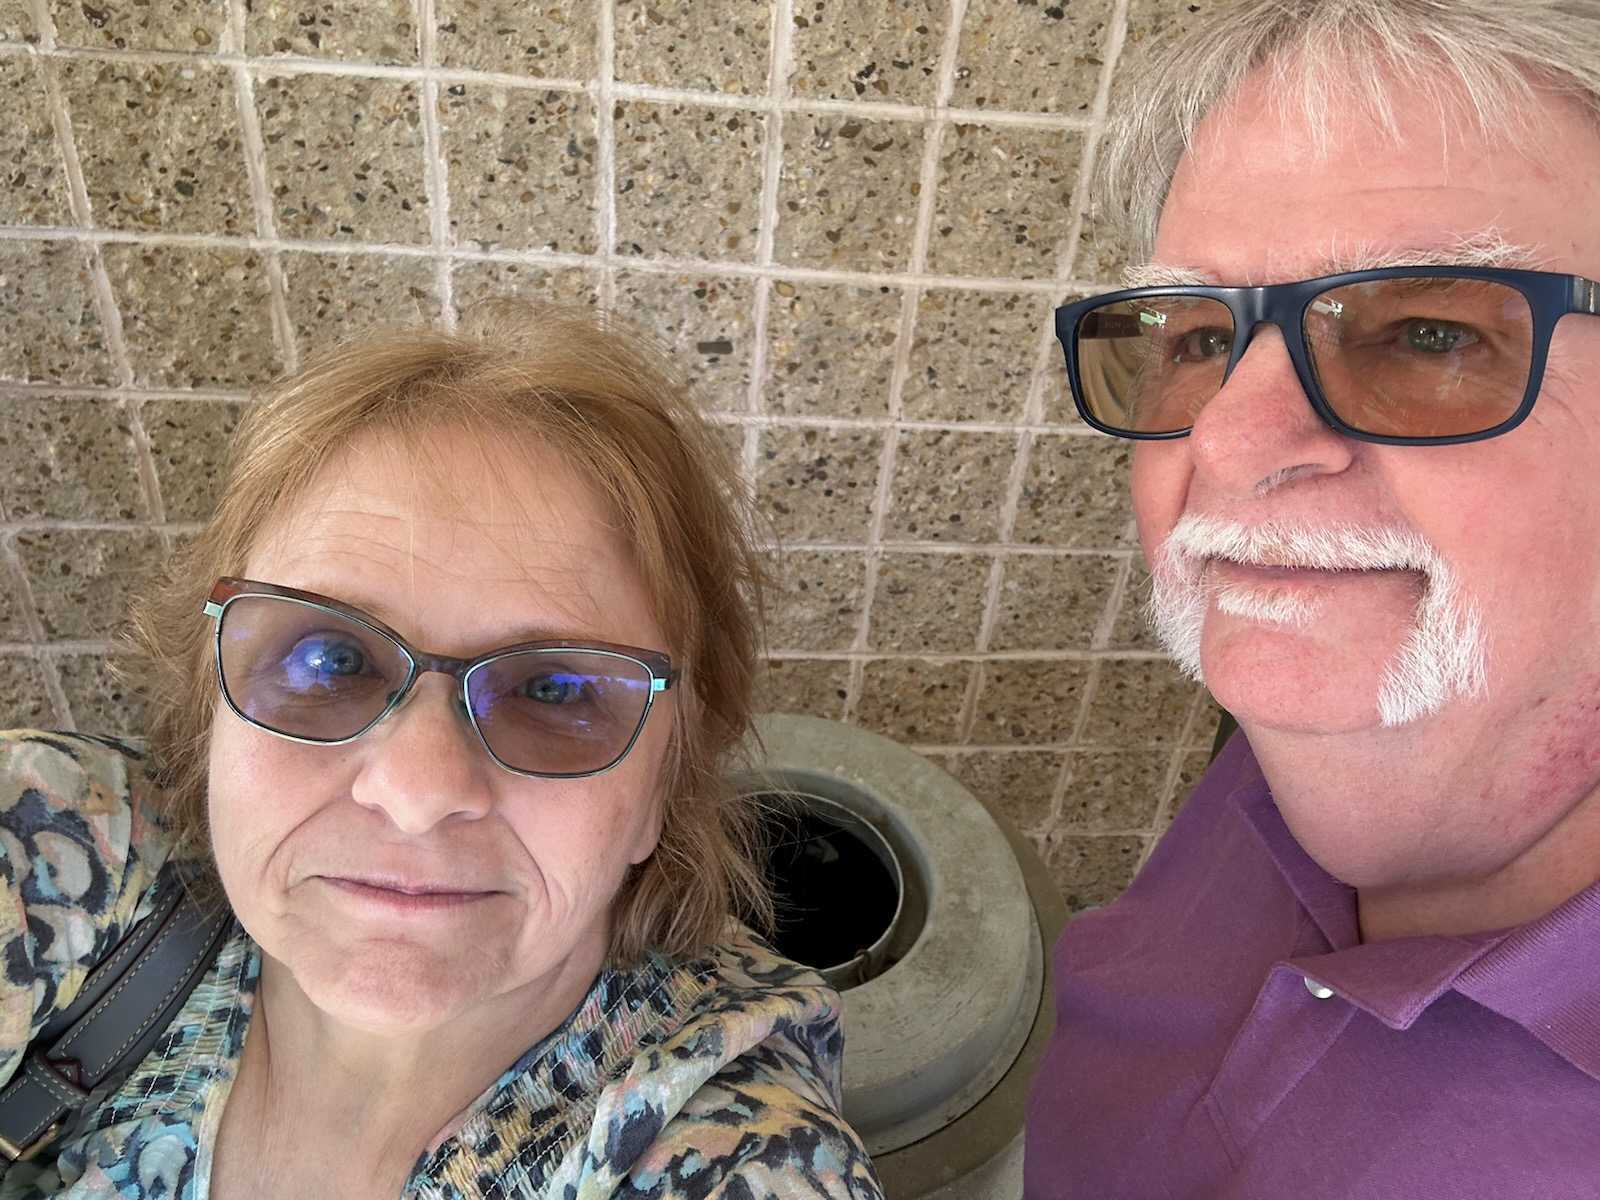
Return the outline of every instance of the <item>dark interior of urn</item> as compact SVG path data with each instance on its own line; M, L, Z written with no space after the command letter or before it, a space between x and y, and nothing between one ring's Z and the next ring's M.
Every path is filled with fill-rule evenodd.
M855 831L804 805L804 798L791 793L767 793L753 798L769 811L767 866L776 904L777 922L774 944L781 954L819 970L848 964L879 940L890 928L901 900L896 879L877 851Z

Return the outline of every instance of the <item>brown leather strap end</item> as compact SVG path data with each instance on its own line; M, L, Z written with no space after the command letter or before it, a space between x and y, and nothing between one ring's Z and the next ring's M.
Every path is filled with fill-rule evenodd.
M65 1118L88 1099L90 1093L55 1069L39 1051L33 1051L26 1059L22 1069L0 1093L0 1154L11 1162L29 1159L50 1144L63 1126Z

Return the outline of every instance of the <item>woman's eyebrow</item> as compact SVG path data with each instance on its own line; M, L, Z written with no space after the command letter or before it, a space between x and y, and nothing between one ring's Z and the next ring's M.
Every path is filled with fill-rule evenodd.
M373 593L342 586L317 585L298 582L290 586L335 600L393 630L406 640L421 648L434 649L427 636L420 636L379 597ZM546 622L524 625L516 625L485 635L459 639L463 642L491 649L534 642L564 642L585 643L610 640L587 630L570 626L561 627Z
M506 646L534 642L549 642L554 641L580 643L611 640L586 631L546 626L523 627L504 636L497 636L491 639L476 639L495 646Z

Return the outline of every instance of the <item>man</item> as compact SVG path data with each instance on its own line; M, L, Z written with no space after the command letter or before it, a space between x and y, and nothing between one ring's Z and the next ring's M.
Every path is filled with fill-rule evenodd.
M1122 900L1070 924L1056 951L1058 1032L1035 1085L1026 1156L1027 1197L1600 1198L1600 318L1600 4L1590 0L1273 0L1212 8L1187 44L1155 64L1113 118L1107 178L1147 240L1133 284L1172 286L1069 305L1058 317L1081 414L1104 431L1139 437L1131 482L1141 538L1154 572L1153 619L1170 652L1208 685L1241 726Z

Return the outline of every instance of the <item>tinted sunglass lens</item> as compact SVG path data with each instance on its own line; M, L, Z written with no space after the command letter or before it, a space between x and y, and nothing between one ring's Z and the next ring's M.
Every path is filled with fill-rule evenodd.
M529 651L506 655L475 668L466 679L471 714L492 753L510 768L543 774L568 775L601 770L612 765L628 747L638 731L651 701L652 675L644 665L626 657L583 651Z
M1532 363L1533 319L1529 303L1519 290L1498 282L1471 278L1414 276L1349 284L1318 295L1304 314L1305 339L1321 389L1330 408L1351 428L1375 435L1424 438L1468 435L1492 429L1514 416L1526 392Z
M410 663L394 641L359 622L320 606L284 597L242 596L227 603L219 627L221 682L232 706L245 718L272 731L318 741L340 741L360 733L383 713L408 676Z
M1232 350L1234 331L1232 312L1220 301L1184 296L1155 296L1104 304L1081 317L1075 332L1081 403L1097 422L1113 431L1144 434L1175 433L1192 427L1198 410L1220 390Z

